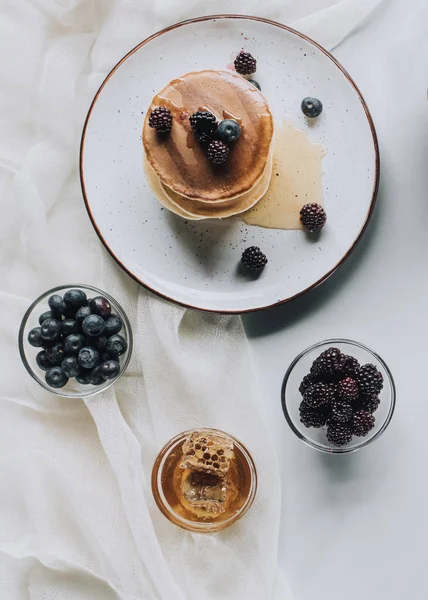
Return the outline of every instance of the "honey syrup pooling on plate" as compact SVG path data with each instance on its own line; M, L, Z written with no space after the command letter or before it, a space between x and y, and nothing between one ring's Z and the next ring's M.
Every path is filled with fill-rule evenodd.
M251 209L239 217L249 225L256 225L267 228L290 230L299 230L303 229L300 219L300 210L305 204L312 203L323 205L322 170L322 159L326 154L325 148L309 139L304 131L297 129L289 118L284 119L276 134L273 161L272 177L268 190L263 198Z
M251 485L251 475L248 463L241 451L231 440L202 431L193 434L180 446L170 453L163 467L161 484L163 493L170 507L180 516L191 521L204 522L211 521L220 522L225 521L236 514L244 505L250 493Z

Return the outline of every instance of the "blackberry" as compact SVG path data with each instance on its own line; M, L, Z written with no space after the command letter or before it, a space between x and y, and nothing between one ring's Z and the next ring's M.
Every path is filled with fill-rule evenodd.
M359 371L357 380L361 394L367 396L371 396L378 395L383 387L383 376L373 364L366 364L361 367Z
M372 414L378 409L380 403L380 399L375 395L369 396L360 397L354 405L355 410L361 410L366 411Z
M321 230L324 226L326 222L327 217L324 209L320 205L315 203L311 203L303 206L300 212L300 218L301 222L307 231L311 233L317 232Z
M172 127L172 116L170 110L164 106L160 106L153 109L150 115L148 123L151 128L153 128L160 133L167 133L171 131Z
M308 387L316 382L315 378L310 374L307 374L303 379L299 387L299 391L302 395L303 396L305 391Z
M357 380L357 376L360 368L360 365L357 359L353 357L348 355L344 355L344 375L350 377Z
M349 443L352 439L352 431L349 423L343 423L335 421L331 421L328 426L327 431L327 439L333 444L337 446L343 446Z
M207 151L207 156L210 161L211 162L216 165L220 165L224 163L227 159L230 151L228 146L225 142L218 140L214 140L209 143Z
M208 143L212 138L216 132L218 124L216 118L212 113L205 111L198 111L190 116L189 120L192 128L198 141L202 143Z
M319 409L323 407L328 407L330 403L334 400L335 396L334 385L320 382L309 386L306 390L304 394L304 400L307 405L314 409Z
M320 410L315 410L304 401L303 401L299 408L300 416L300 420L307 428L312 427L319 428L325 425L327 421L328 411L324 409Z
M349 422L352 418L353 414L353 410L350 404L343 402L334 402L331 409L330 417L330 421L345 423Z
M251 54L241 50L235 59L234 64L235 68L237 72L242 75L249 75L255 73L256 71L257 62Z
M311 373L313 376L317 376L322 380L326 382L332 382L340 380L343 376L344 368L344 357L338 348L331 347L322 353L314 362L311 369Z
M340 400L351 402L357 400L359 396L359 389L358 384L353 378L347 377L339 382L337 386L337 395Z
M260 248L255 246L251 246L244 251L241 258L241 263L249 270L253 272L260 272L264 268L268 261L267 257L263 253Z
M362 410L354 413L352 419L352 426L353 432L356 436L363 437L367 435L373 428L375 423L375 419L373 415L369 412Z

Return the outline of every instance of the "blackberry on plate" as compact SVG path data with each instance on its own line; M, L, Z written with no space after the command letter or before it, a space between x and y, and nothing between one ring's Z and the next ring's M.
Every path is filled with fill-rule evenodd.
M236 57L234 63L235 69L239 74L244 75L250 75L256 72L257 62L255 58L249 53L241 50Z
M337 386L337 393L338 399L350 402L357 400L359 396L359 387L357 381L356 381L350 377L346 377L346 378L340 381Z
M308 428L311 427L318 428L322 427L326 424L328 415L328 411L325 409L318 410L314 409L310 406L303 400L299 408L300 420L304 426Z
M352 418L353 414L353 410L350 404L343 402L333 402L330 415L330 420L338 422L345 423L349 422Z
M316 378L315 378L310 374L306 374L308 375L305 375L301 382L299 387L299 391L302 395L303 396L306 389L311 385L315 383L316 383Z
M357 379L360 391L363 395L370 396L378 395L383 387L383 376L373 364L366 364L361 367L359 371Z
M213 137L217 130L217 121L215 116L211 113L207 111L197 111L189 117L190 124L198 140L202 142L207 142Z
M322 113L323 106L320 100L316 98L312 97L306 97L302 100L301 107L302 112L308 117L313 118L317 117Z
M349 423L343 423L335 421L331 421L328 426L327 431L327 439L333 444L337 446L343 446L349 443L352 439L352 431Z
M224 163L227 159L230 151L229 146L224 142L220 140L214 140L209 143L207 150L207 156L210 161L211 162L216 165L220 165Z
M355 410L361 410L366 411L372 414L379 408L380 400L376 394L372 396L363 396L358 399L358 401L354 403Z
M172 116L170 110L164 106L160 106L153 109L151 112L148 123L151 128L153 128L160 133L167 133L171 131L172 127Z
M322 382L318 382L311 385L305 390L304 395L304 402L309 406L314 409L318 409L323 407L327 407L335 398L335 394L334 385Z
M344 365L344 356L338 348L331 347L320 354L320 355L314 362L311 368L311 374L318 377L324 381L331 382L337 381L343 377Z
M344 375L350 377L354 379L357 379L357 377L360 367L359 361L354 357L349 355L344 355Z
M311 203L303 206L300 212L300 218L301 222L307 231L311 233L319 232L324 226L326 222L327 217L325 211L321 205L315 203Z
M352 427L354 435L361 437L365 436L373 429L375 422L375 417L369 412L361 410L354 413L352 419Z
M253 272L260 272L267 264L268 260L264 253L256 246L251 246L244 251L241 257L241 263L249 270Z

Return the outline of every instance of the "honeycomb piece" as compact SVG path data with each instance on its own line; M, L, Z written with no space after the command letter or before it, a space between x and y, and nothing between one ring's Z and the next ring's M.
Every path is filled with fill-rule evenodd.
M233 442L209 432L200 431L193 433L187 438L182 447L183 455L180 465L181 468L212 473L223 476L227 473L230 467L230 462L234 457L233 447Z
M210 517L214 517L225 512L226 508L227 489L224 477L215 474L202 471L186 470L183 474L181 491L183 496L182 503L193 513L202 518Z

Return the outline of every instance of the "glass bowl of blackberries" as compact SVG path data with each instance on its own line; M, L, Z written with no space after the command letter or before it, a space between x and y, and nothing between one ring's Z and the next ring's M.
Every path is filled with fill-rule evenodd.
M297 356L286 372L282 388L282 406L286 420L296 436L313 448L328 453L350 453L365 447L380 436L390 423L395 407L395 386L390 370L381 357L361 343L344 339L332 339L315 344Z
M132 352L132 330L126 314L117 301L105 292L89 285L76 284L59 286L44 293L32 303L24 315L19 332L19 349L22 361L29 374L45 389L65 397L79 398L91 396L111 386L126 371Z

